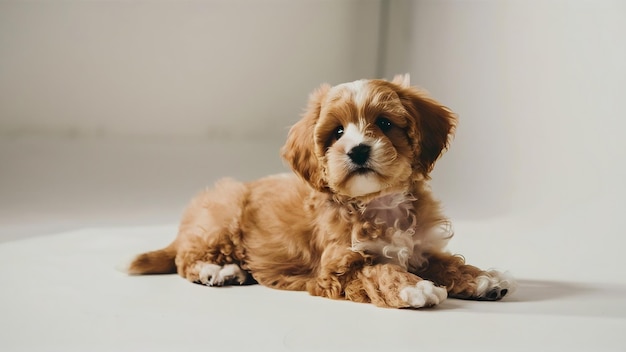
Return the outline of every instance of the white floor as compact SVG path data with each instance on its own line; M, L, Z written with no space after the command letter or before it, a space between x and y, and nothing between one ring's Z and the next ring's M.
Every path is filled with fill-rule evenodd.
M607 193L572 207L555 210L555 217L544 214L515 214L499 219L452 219L457 233L450 246L453 251L463 253L471 264L508 269L521 280L517 293L498 303L448 300L436 308L424 310L388 310L366 305L311 297L305 293L270 290L260 286L210 288L190 284L176 276L127 277L114 268L135 253L164 246L174 237L178 215L192 194L224 175L246 180L285 170L277 154L282 141L257 141L237 142L93 140L36 138L0 139L0 351L190 351L223 350L296 351L310 350L327 351L377 350L400 351L477 350L486 351L626 351L626 276L623 271L621 238L624 232L620 194Z

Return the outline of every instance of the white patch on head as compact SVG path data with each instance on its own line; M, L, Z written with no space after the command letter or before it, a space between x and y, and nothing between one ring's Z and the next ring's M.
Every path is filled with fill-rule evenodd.
M342 143L344 146L344 150L347 154L351 149L365 141L365 136L363 131L353 123L349 123L345 128L342 136L341 137Z
M434 306L444 301L447 297L447 292L445 288L435 286L433 282L425 280L419 282L414 286L408 286L402 289L399 294L400 298L409 304L410 307L417 308Z
M353 98L356 105L359 108L363 107L369 94L369 90L367 86L367 80L358 80L347 84L348 88L353 92Z
M344 83L335 86L330 89L328 96L332 96L342 89L346 89L350 92L353 99L356 105L360 108L364 106L369 95L370 91L368 87L368 81L364 79L352 82Z

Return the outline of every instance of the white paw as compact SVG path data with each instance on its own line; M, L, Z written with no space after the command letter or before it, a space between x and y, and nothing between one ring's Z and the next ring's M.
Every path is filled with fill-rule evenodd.
M478 276L476 279L476 298L480 300L488 300L493 301L502 299L504 296L509 295L514 292L517 286L515 279L507 272L503 273L495 270L486 271L487 275Z
M407 302L412 308L429 307L439 304L447 298L447 290L444 288L435 286L433 282L425 280L419 282L414 286L410 286L403 288L400 292L400 298Z
M222 286L226 284L233 284L231 283L243 284L246 280L247 275L237 264L229 264L222 266L209 263L199 262L195 265L198 272L198 282L208 286Z

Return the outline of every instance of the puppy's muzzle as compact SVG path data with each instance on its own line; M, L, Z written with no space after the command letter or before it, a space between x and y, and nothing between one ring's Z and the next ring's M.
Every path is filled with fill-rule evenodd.
M369 145L361 143L350 150L347 154L350 159L355 165L360 166L364 166L368 161L370 157L371 152L371 148Z

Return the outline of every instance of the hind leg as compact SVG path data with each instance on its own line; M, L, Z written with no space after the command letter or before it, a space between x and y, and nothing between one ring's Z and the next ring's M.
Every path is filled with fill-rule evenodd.
M176 241L177 252L175 261L178 273L189 281L210 286L219 286L231 284L244 284L249 276L241 267L245 259L241 241L240 221L248 191L244 184L229 179L225 179L216 183L214 188L203 192L193 199L183 216Z
M194 266L194 267L187 271L187 279L192 282L208 286L214 286L235 285L233 284L243 285L247 280L248 274L244 271L236 264L227 264L222 266L215 264L197 261Z
M209 286L221 286L235 284L244 284L248 278L248 274L240 266L241 260L234 249L236 249L229 237L223 234L215 234L208 238L212 241L207 241L200 237L194 236L187 240L184 246L180 246L175 260L178 273L183 277L189 281Z

